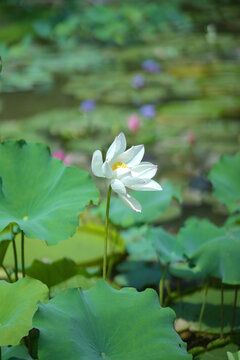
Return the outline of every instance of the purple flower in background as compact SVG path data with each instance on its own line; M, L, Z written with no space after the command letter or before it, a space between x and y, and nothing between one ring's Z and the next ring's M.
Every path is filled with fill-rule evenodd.
M81 109L84 111L89 112L94 110L96 106L96 101L93 99L89 99L82 101L81 105Z
M151 104L146 104L148 105L143 105L140 109L141 114L145 117L148 118L154 118L156 115L155 106Z
M145 84L144 75L140 73L138 74L136 74L132 79L132 83L133 87L138 88L138 89L143 88Z
M151 73L158 73L160 69L160 67L158 63L151 59L147 59L149 60L145 60L142 64L142 68L147 71Z

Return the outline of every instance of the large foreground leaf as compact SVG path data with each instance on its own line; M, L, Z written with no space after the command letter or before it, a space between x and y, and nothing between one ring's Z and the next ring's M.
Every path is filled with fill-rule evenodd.
M34 320L34 326L40 330L39 349L39 359L44 360L54 359L71 360L98 360L102 359L121 360L137 360L141 359L156 360L166 360L188 359L192 357L186 353L185 346L173 328L174 313L168 308L160 308L157 295L153 290L147 290L141 294L131 289L113 290L105 281L99 281L96 286L86 291L72 289L61 293L47 304L40 305Z
M48 288L38 280L28 278L24 278L12 284L4 281L0 281L0 297L1 301L0 312L0 346L17 345L23 336L26 336L32 327L32 318L37 309L37 305L38 301L45 301L48 295Z
M224 156L214 165L209 174L209 178L213 184L214 192L216 196L220 201L224 202L227 206L229 211L232 212L240 208L240 180L239 182L240 176L240 152L234 156Z
M38 238L46 241L50 244L55 244L62 240L66 239L73 235L78 225L78 214L83 212L85 206L91 201L96 202L99 196L98 191L88 173L73 167L66 167L63 162L51 156L48 146L36 143L27 143L22 140L20 141L8 141L0 144L0 174L1 180L0 203L0 230L2 230L10 223L17 223L24 232L28 238Z

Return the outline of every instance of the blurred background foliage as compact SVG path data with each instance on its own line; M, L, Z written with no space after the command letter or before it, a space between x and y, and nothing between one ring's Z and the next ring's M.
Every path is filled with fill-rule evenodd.
M183 206L186 212L191 208L195 214L202 207L204 213L214 206L215 202L211 194L211 185L205 175L223 153L233 154L238 150L240 141L240 118L239 84L240 66L239 21L240 9L238 0L206 0L193 2L189 0L152 1L84 0L31 0L2 0L0 6L0 52L3 68L0 78L0 135L2 140L9 138L24 138L31 141L39 141L49 144L51 149L71 158L71 163L89 169L91 153L97 148L105 150L116 134L121 131L126 132L129 144L145 143L149 160L158 163L161 180L168 178L175 184L182 186ZM225 210L216 205L215 212L223 222ZM179 211L174 211L175 216L179 216Z
M0 139L19 138L48 144L55 156L70 164L89 170L92 152L97 149L106 150L113 139L121 130L125 132L129 146L144 143L146 148L146 160L158 164L159 170L156 177L165 191L158 195L154 193L136 193L144 208L142 215L138 216L121 205L118 198L111 200L111 235L113 247L110 251L109 275L115 286L133 286L141 290L148 286L156 288L164 270L162 265L171 263L166 280L175 291L180 284L183 290L189 286L203 285L199 275L187 266L182 258L182 224L188 234L186 242L190 245L198 232L210 243L216 238L206 238L216 226L239 225L239 156L223 158L208 178L209 171L222 155L234 155L239 151L240 139L240 5L238 0L167 0L0 0L0 53L3 68L0 77ZM57 294L60 289L75 286L90 287L95 283L101 272L105 206L103 202L98 208L87 210L81 217L80 226L74 237L54 249L36 240L36 250L27 257L28 274L46 283L51 289L51 294ZM209 323L209 314L219 295L215 288L210 295L203 326L212 333L219 331L219 323ZM195 329L200 307L199 294L186 295L186 303L192 303L190 330ZM186 317L179 298L174 307L179 317ZM12 255L3 242L7 266L12 264ZM95 179L104 194L106 184ZM227 189L236 189L222 196L224 183ZM227 215L238 208L238 213L233 213L226 223ZM191 347L197 343L190 333L192 343ZM180 239L179 250L176 246L176 239ZM233 290L229 289L229 305ZM215 195L211 190L215 180ZM223 259L215 256L217 264ZM160 249L166 256L159 257ZM9 234L3 239L10 242ZM228 162L225 168L221 162ZM215 358L220 359L218 351ZM208 218L200 222L199 218Z

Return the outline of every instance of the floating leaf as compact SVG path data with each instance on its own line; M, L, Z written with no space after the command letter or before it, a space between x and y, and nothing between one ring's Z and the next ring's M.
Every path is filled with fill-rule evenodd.
M194 360L227 360L227 355L228 351L233 351L237 349L237 345L231 344L228 345L220 348L217 348L209 351L207 351L200 355L194 358ZM232 359L230 360L234 360L236 359Z
M206 305L202 321L202 325L200 330L199 321L199 316L201 309L204 296L204 290L198 291L192 294L184 296L174 304L171 306L176 313L177 318L182 318L189 322L190 327L190 331L200 331L218 334L220 333L220 323L221 301L221 290L217 289L209 288L207 295ZM229 333L231 328L233 307L235 291L230 289L224 289L224 332ZM240 299L238 299L237 305L237 309L235 326L235 330L240 329Z
M37 309L37 305L38 301L45 301L48 296L48 288L38 280L29 278L25 278L13 283L4 282L4 280L0 281L0 296L1 300L0 315L0 346L17 345L22 337L26 336L32 327L32 318Z
M84 208L90 201L97 202L98 198L98 191L89 175L85 172L79 169L72 167L66 167L63 162L52 157L49 151L49 148L44 145L36 143L27 143L22 140L20 141L8 141L0 144L0 169L1 181L0 204L0 230L4 229L9 223L17 223L24 232L28 238L38 238L46 241L52 245L66 239L74 234L78 225L78 214L83 212Z
M73 261L64 257L63 259L52 262L50 261L45 261L45 262L37 260L34 261L31 266L26 269L26 274L31 277L39 280L48 286L49 288L62 282L78 274L84 275L86 277L90 276L85 269L81 268Z
M185 346L173 328L174 313L168 308L160 308L157 295L154 291L149 289L142 293L137 292L130 288L126 288L119 291L112 288L103 281L99 281L96 286L86 291L72 289L61 293L47 304L40 305L34 320L34 326L40 330L39 347L39 358L43 360L51 358L56 359L60 358L69 360L82 359L95 360L104 358L132 360L143 358L151 360L166 359L166 353L169 360L182 359L188 359L192 357L186 353Z
M238 153L234 156L223 156L212 168L208 176L210 180L213 184L214 192L216 196L220 201L225 203L229 211L233 212L240 209L240 157L240 153Z
M115 276L114 281L121 286L135 287L139 290L142 290L147 287L152 286L158 289L159 281L162 276L162 271L161 271L157 262L135 261L126 259L128 260L122 263L117 266L117 271L120 273Z
M33 240L25 238L25 259L26 265L31 265L34 260L36 259L40 260L45 259L52 261L56 261L65 257L70 259L79 265L90 265L102 262L104 243L104 233L105 229L103 225L92 224L90 223L79 227L73 237L58 244L53 246L47 246L46 243L40 240L34 239L34 247L33 244ZM109 255L118 255L124 253L125 249L124 243L122 239L116 231L110 231L109 233L112 240L113 247L108 249ZM5 261L7 265L14 265L13 253L9 249L6 255ZM20 251L21 244L19 235L16 239L17 250Z

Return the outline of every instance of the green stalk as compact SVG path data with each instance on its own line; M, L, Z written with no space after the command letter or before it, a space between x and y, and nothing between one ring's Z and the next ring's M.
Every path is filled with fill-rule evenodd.
M15 238L13 238L12 241L13 248L14 260L14 267L15 277L15 281L19 280L18 279L18 263L17 254L16 245Z
M108 239L109 219L110 200L111 198L111 185L109 185L107 199L106 213L105 222L105 233L104 248L103 265L103 279L106 280L107 268L107 257Z
M0 360L2 360L2 356L1 347L0 345Z
M162 276L159 283L159 300L160 306L163 306L163 301L164 285L165 280L168 270L169 264L167 264L164 269L162 275Z
M207 296L208 289L209 285L209 276L207 279L206 285L205 283L204 290L203 301L200 313L199 320L199 327L201 331L202 321L203 317L206 304Z
M13 237L12 241L13 247L14 263L15 280L16 282L18 279L18 263L17 254L15 238L16 233L15 235L13 228L13 224L11 223L10 225L10 229Z
M236 310L237 304L238 290L238 286L235 286L234 302L233 309L232 318L231 333L232 335L234 328L235 322Z
M22 275L24 279L25 276L25 265L24 250L24 233L22 229L21 234L21 254L22 270Z
M220 317L221 325L220 334L220 338L223 339L223 335L224 323L224 287L222 282L221 285L221 304Z
M1 265L7 277L9 282L12 283L11 277L10 276L5 266L3 264Z

